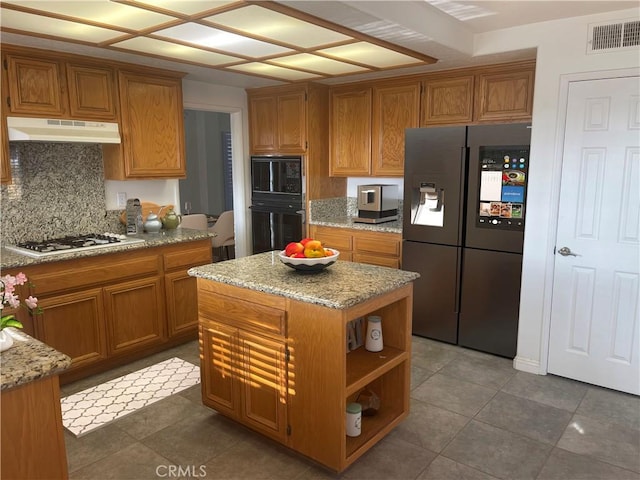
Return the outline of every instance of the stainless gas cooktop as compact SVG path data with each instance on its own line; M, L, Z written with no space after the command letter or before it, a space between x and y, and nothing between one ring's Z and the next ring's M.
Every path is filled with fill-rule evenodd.
M108 233L102 234L89 234L74 236L70 236L54 239L45 240L40 242L24 242L14 245L6 245L5 248L12 251L28 256L37 258L66 253L117 246L144 242L143 239L127 237L123 235Z

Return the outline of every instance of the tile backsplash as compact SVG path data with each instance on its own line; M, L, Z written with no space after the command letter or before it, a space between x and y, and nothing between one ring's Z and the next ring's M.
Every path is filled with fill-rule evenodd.
M124 227L118 221L119 211L106 211L104 176L101 145L61 143L11 142L10 149L12 183L0 187L0 226L3 245L30 240L38 241L62 236L105 231L124 233Z

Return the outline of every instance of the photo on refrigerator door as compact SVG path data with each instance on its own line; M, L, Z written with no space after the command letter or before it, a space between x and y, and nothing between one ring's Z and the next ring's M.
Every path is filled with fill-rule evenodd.
M522 229L524 225L524 205L526 198L526 186L529 156L529 148L525 146L502 146L498 147L480 147L479 158L480 164L478 212L475 225L488 228L511 229Z

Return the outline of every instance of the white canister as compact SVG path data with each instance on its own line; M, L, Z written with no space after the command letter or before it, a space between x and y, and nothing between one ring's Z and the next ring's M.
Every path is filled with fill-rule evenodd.
M358 437L361 433L361 426L362 408L360 404L354 402L348 404L346 410L346 435L352 437Z
M366 350L373 352L378 352L383 350L383 339L381 321L381 316L369 316L367 320L367 332L365 346Z

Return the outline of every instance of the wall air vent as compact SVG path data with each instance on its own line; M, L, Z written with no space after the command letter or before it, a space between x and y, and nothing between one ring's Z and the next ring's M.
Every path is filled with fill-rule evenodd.
M636 20L626 20L603 24L589 24L588 43L587 53L601 53L640 46L640 21Z

